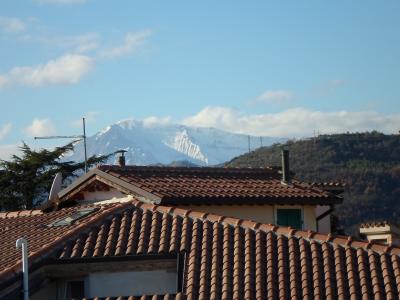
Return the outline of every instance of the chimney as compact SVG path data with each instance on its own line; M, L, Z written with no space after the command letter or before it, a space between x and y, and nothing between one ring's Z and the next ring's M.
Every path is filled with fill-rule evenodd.
M125 150L117 150L119 151L115 151L115 153L119 153L121 155L118 158L118 165L121 167L125 167L126 162L124 154L124 153L128 152Z
M290 184L291 179L290 179L289 160L289 152L288 150L283 148L281 152L282 160L282 184Z
M389 223L386 221L381 221L383 222L378 222L364 223L360 225L360 234L365 237L366 237L368 241L381 243L391 245L400 246L400 228L394 225Z

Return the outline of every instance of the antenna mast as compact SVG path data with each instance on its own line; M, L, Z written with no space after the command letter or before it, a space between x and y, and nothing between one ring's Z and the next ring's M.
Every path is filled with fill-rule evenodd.
M86 133L85 118L82 118L83 130L83 134L84 150L85 167L85 173L89 172L88 171L87 162L87 155L86 138Z
M63 136L48 136L38 137L34 137L35 140L40 139L72 139L83 140L84 146L84 158L85 168L85 172L86 174L88 170L87 161L87 156L86 137L86 133L85 118L82 118L83 130L83 135L79 135Z

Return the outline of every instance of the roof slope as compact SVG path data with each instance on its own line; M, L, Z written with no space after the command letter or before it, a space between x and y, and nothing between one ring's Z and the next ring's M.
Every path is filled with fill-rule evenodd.
M327 191L294 180L288 185L281 183L281 176L276 169L268 168L241 168L210 168L188 167L158 167L128 166L124 167L114 166L101 166L97 169L92 171L99 178L104 177L108 180L118 181L119 184L141 195L150 194L158 199L157 204L169 205L186 204L305 204L330 204L339 203L343 200ZM78 182L69 187L69 192L83 182ZM81 179L86 181L90 174L86 177Z
M354 241L349 238L333 236L295 230L288 228L195 212L181 209L134 202L134 206L125 210L121 215L116 215L110 220L65 247L59 254L59 259L76 259L97 257L187 252L184 279L184 294L195 299L265 299L271 296L282 298L349 298L362 295L366 296L391 299L398 299L400 290L400 249L364 242Z
M110 206L95 213L85 227L73 229L70 231L81 234L65 237L66 233L51 232L49 227L44 232L36 226L32 226L32 232L28 237L32 245L39 242L43 236L54 237L64 234L52 248L51 256L60 262L90 260L95 257L130 256L152 254L186 253L182 294L192 299L266 299L270 297L279 298L337 298L348 299L368 296L378 299L398 299L400 291L400 248L358 241L345 237L338 237L248 221L170 207L147 204L134 200L132 203ZM41 214L31 215L33 225L42 218ZM63 209L59 212L47 214L64 214ZM16 217L15 219L23 219L27 217ZM7 255L0 252L0 257Z

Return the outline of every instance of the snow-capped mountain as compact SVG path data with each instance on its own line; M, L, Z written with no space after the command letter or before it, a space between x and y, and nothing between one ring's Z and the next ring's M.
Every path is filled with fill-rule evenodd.
M94 135L87 138L87 148L88 156L109 154L121 149L126 150L126 163L132 165L168 164L174 161L181 161L185 160L203 166L220 164L248 151L248 136L246 135L231 133L213 128L192 127L168 123L147 122L139 120L130 119L118 122L108 127ZM261 143L265 146L284 141L282 138L261 137L250 136L250 147L253 149L260 147ZM83 144L80 142L76 145L74 153L64 159L68 160L83 161ZM116 158L112 157L108 163L115 163Z

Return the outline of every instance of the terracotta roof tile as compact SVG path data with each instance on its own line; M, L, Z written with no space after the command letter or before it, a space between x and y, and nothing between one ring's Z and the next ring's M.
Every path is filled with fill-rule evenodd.
M65 262L84 258L89 260L94 257L176 253L186 253L183 281L183 295L189 299L267 299L271 298L324 299L348 299L361 297L383 299L398 299L400 290L400 265L399 248L389 247L342 237L333 236L241 220L154 205L134 201L123 206L112 206L102 209L94 214L103 217L80 231L77 235L71 235L66 239L62 238L55 248L48 249L52 257ZM77 208L72 208L50 213L31 216L10 217L11 225L18 229L14 236L8 234L4 237L14 243L21 233L26 232L29 240L32 245L31 254L39 248L40 241L48 243L56 236L64 236L69 231L37 226L43 221L48 222L65 215ZM4 248L0 255L3 268L11 277L18 268L14 268L19 256L13 245ZM143 299L169 299L174 296L143 296ZM72 226L82 226L89 221L82 219L80 223Z
M309 184L293 180L291 184L286 185L281 183L281 175L273 168L232 168L166 167L123 166L99 166L99 170L160 197L162 205L189 204L232 204L239 203L254 204L271 203L272 200L274 204L284 203L327 204L339 203L343 200L329 192Z
M379 227L389 226L391 225L388 221L384 220L382 221L376 221L368 222L360 224L360 228L364 228Z

